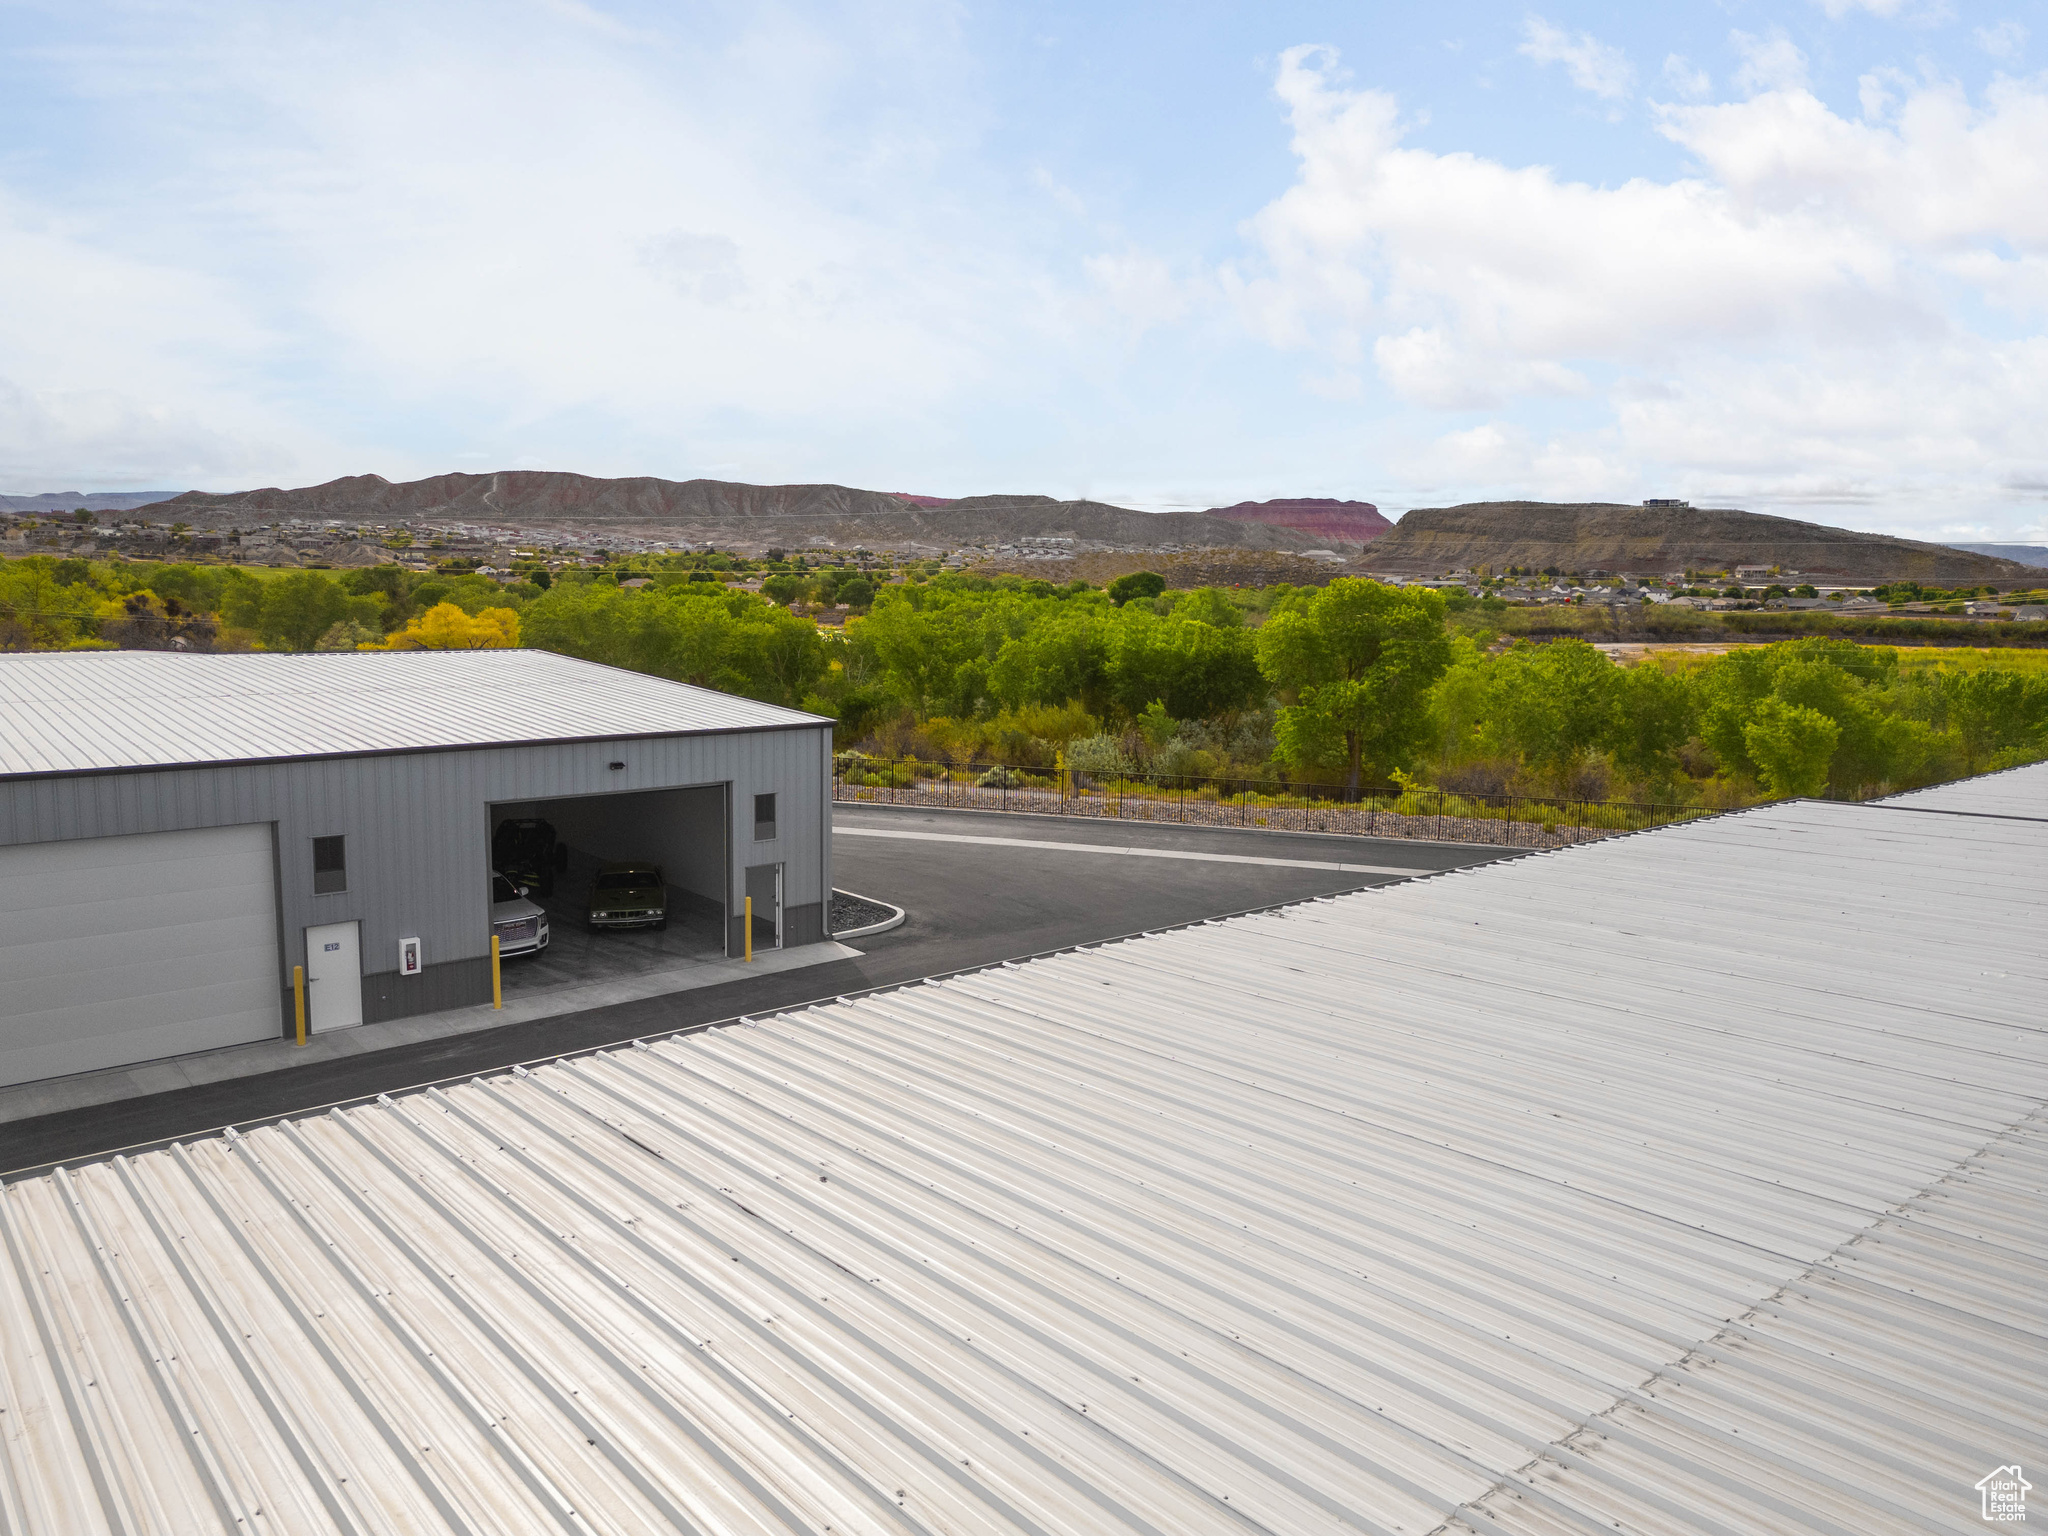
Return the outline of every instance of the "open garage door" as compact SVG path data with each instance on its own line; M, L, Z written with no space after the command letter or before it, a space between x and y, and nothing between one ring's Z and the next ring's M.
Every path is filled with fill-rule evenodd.
M729 848L726 786L710 785L497 803L489 806L493 867L526 892L547 914L550 938L545 953L520 952L505 969L504 985L511 993L569 983L587 983L727 955Z
M0 847L0 1085L17 1083L279 1037L281 1020L271 827L264 824Z

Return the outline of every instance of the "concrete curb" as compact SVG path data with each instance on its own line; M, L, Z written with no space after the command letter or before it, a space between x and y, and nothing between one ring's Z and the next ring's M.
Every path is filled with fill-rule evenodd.
M836 942L871 936L892 930L906 922L906 910L891 903L834 887L834 894L842 894L873 905L888 908L894 915L878 923L852 929L832 932L828 937Z

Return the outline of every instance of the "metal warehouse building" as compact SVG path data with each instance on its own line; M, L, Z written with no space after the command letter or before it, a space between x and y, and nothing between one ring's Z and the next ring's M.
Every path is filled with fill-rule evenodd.
M294 1029L293 967L305 966L311 1029L320 1031L491 1000L491 848L494 829L507 818L543 817L591 859L658 861L673 895L719 914L730 954L745 947L741 913L753 896L757 943L795 945L824 939L829 908L829 720L545 652L499 651L210 656L133 652L0 655L0 1083L13 1083L277 1037Z
M18 1180L0 1195L0 1524L11 1532L550 1533L1090 1533L1833 1536L1980 1530L1980 1499L2016 1494L2048 1444L2048 768L1886 806L1792 803L833 1003Z

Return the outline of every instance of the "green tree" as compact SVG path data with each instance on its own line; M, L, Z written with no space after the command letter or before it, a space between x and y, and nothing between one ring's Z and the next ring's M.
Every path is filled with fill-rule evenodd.
M1535 769L1560 779L1593 752L1605 749L1617 735L1623 683L1620 670L1597 648L1583 640L1565 639L1538 646L1520 646L1495 662L1488 702L1487 736L1497 749L1518 755Z
M1760 702L1771 694L1780 657L1775 647L1738 646L1717 659L1700 679L1701 703L1700 734L1726 771L1761 777L1760 765L1750 755L1745 730Z
M1699 702L1692 680L1682 672L1668 670L1647 659L1635 666L1618 670L1618 693L1611 745L1615 766L1658 796L1669 796L1679 775L1678 752L1695 733Z
M799 708L829 670L830 661L823 638L814 623L767 605L738 615L731 615L717 685L771 702Z
M2003 751L2048 746L2048 677L2024 675L2009 668L1987 667L1972 672L1942 672L1939 684L1949 723L1961 748L1966 772L1979 772Z
M1469 759L1477 743L1479 728L1486 717L1490 669L1469 641L1464 641L1464 653L1456 664L1447 669L1431 689L1428 706L1431 722L1432 751L1440 764L1448 767Z
M331 626L318 640L314 648L319 651L353 651L375 644L379 638L377 632L353 619L344 619Z
M1217 629L1240 629L1244 622L1243 612L1222 589L1210 586L1181 593L1172 611L1175 618L1199 621Z
M1275 731L1279 757L1296 766L1344 766L1347 787L1356 793L1368 765L1378 779L1405 763L1428 730L1428 691L1449 664L1454 650L1445 629L1443 597L1430 589L1389 587L1357 578L1341 578L1280 608L1257 633L1255 654L1272 685L1295 698L1280 711Z
M348 598L336 583L316 572L300 571L267 584L262 594L257 629L267 649L304 651L313 649L320 637L342 619L350 617Z
M1107 591L1112 604L1120 607L1133 600L1149 601L1160 596L1165 590L1165 578L1148 570L1120 576L1109 583Z
M1839 741L1840 727L1819 711L1772 697L1761 700L1743 731L1749 756L1759 767L1764 783L1773 796L1820 796L1827 784L1829 765Z
M56 563L46 556L30 556L0 565L0 649L27 649L66 645L94 634L97 626L94 614L100 595L89 583L62 584L55 578Z
M797 708L826 675L831 659L816 626L751 594L713 586L680 585L667 589L623 590L608 583L559 583L529 604L520 618L519 633L524 644Z
M1135 603L1122 609L1105 628L1108 697L1116 715L1134 719L1156 700L1178 720L1218 718L1263 703L1269 692L1251 634L1239 628L1219 628L1176 613L1164 619Z
M243 570L234 569L224 572L218 611L224 624L233 628L250 631L259 630L262 620L262 607L266 586L263 581Z
M777 604L785 606L800 600L808 585L802 578L792 574L784 573L770 576L764 581L762 589L764 595Z

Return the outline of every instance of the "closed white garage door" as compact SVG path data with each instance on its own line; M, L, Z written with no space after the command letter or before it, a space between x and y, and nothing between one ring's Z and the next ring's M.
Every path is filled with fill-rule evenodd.
M0 847L0 1083L17 1083L279 1036L280 1006L271 827L266 824Z

